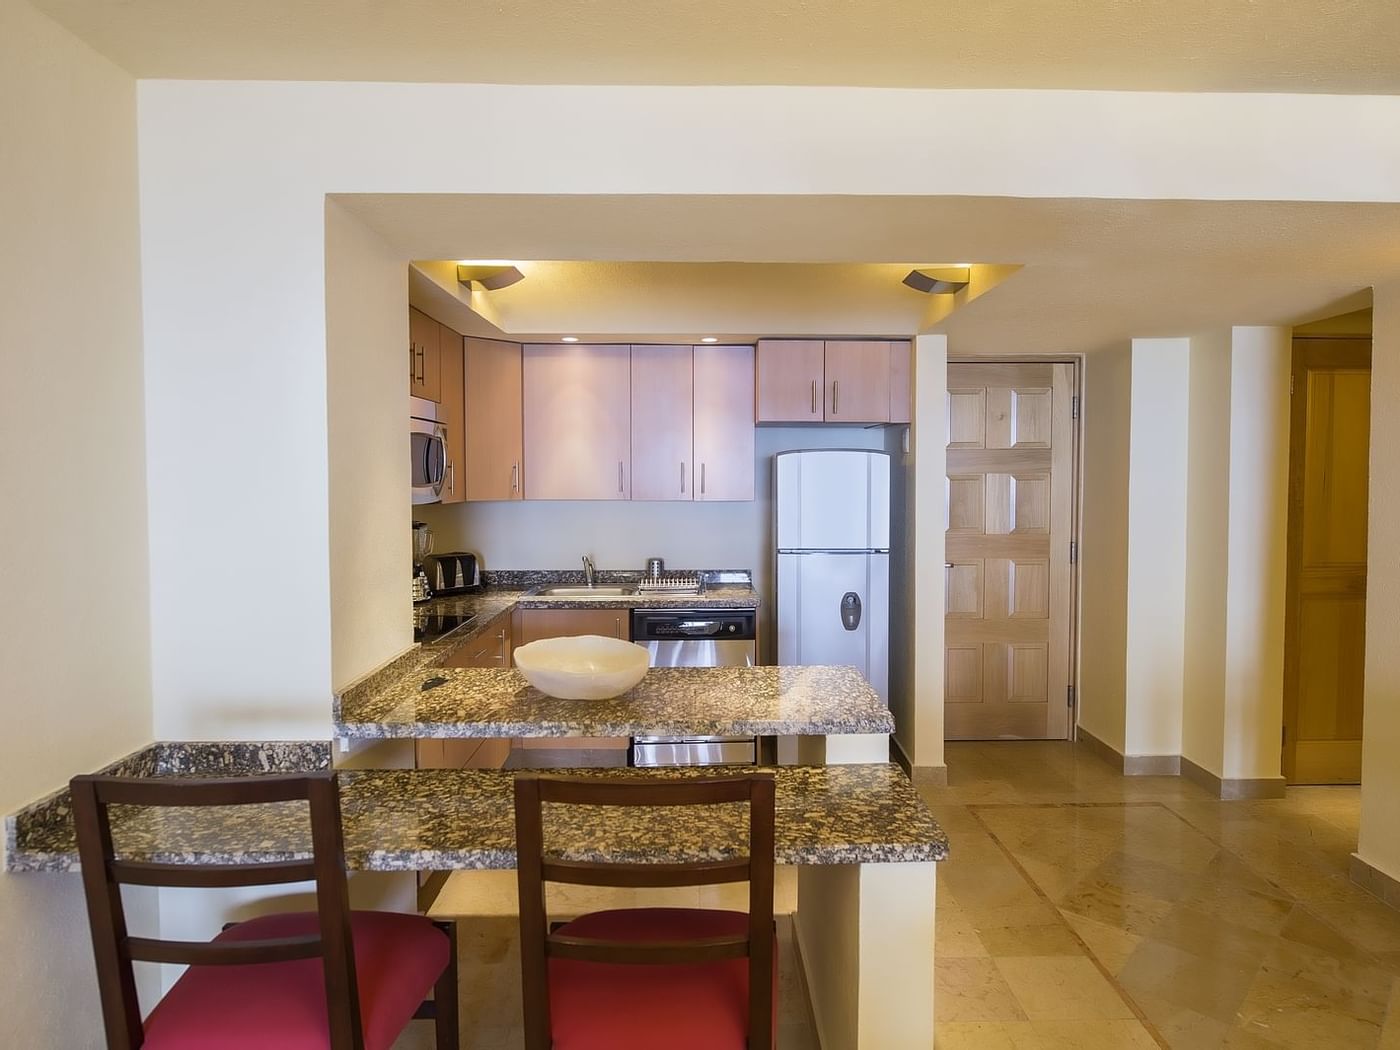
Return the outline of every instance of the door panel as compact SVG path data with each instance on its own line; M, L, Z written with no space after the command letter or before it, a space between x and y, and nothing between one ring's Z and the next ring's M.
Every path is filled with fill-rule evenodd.
M520 500L523 496L522 464L523 460L522 349L520 344L497 340L466 338L465 343L465 499L470 500Z
M1289 783L1359 783L1362 731L1367 549L1371 347L1369 340L1296 339L1294 343L1290 465L1288 571L1286 609L1283 770Z
M694 348L694 457L699 473L695 486L695 498L704 501L751 501L755 493L755 432L752 409L754 398L754 349L747 345L701 345Z
M824 343L820 340L759 340L756 347L755 370L756 380L755 421L759 423L778 422L821 422L824 418Z
M873 340L836 341L827 340L824 349L824 374L826 390L825 421L830 422L874 423L889 421L890 385L889 342Z
M524 459L524 492L528 499L628 499L630 495L630 347L626 345L536 344L523 347Z
M693 354L690 345L632 345L631 350L631 430L632 498L638 500L690 500L694 498L698 483L693 451Z
M948 367L948 516L945 554L946 570L945 734L949 739L1066 738L1072 723L1068 700L1073 599L1070 554L1074 428L1071 416L1072 364L955 364Z
M464 342L462 336L445 326L439 326L440 419L446 428L446 475L441 497L441 503L458 503L464 501L466 483L465 428Z

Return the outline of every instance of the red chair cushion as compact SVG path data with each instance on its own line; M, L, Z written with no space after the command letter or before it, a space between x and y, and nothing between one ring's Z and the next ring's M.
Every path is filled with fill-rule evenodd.
M745 958L698 964L670 965L638 965L601 963L552 958L549 962L551 1025L554 1050L743 1050L747 1043L749 962ZM561 927L560 933L622 941L692 940L747 932L748 914L729 911L681 909L629 909L589 913ZM777 957L775 944L773 972L774 1002L777 998Z
M190 967L146 1019L144 1050L323 1050L329 1046L323 963L319 958L279 963ZM428 919L416 915L379 912L353 912L351 917L357 977L366 1050L388 1050L423 1002L448 963L449 941ZM249 920L220 933L215 942L278 938L317 933L319 925L315 912L276 914Z

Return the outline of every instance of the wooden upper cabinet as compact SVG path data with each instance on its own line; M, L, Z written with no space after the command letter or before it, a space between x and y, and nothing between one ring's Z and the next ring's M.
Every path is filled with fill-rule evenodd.
M440 324L417 309L410 307L409 318L410 394L437 402L441 400L440 350Z
M628 499L630 495L630 347L626 345L531 344L523 346L524 492L528 499Z
M696 497L698 472L693 455L693 351L689 345L632 345L631 356L631 498L638 500L689 500ZM751 394L743 407L747 417Z
M890 368L889 423L909 423L912 419L912 370L913 362L911 341L889 341Z
M441 498L441 503L457 503L464 501L466 476L465 465L464 343L462 335L445 326L439 326L440 420L446 428L446 460L445 475Z
M888 341L869 340L829 341L824 344L825 385L826 403L825 420L829 422L874 423L888 422L890 409L890 345Z
M522 349L519 343L468 337L465 341L465 425L463 498L474 501L517 500L523 498L523 474L524 444L522 386Z
M824 418L824 342L820 340L759 340L756 349L756 388L754 420L759 423L778 422L821 422Z
M694 347L693 354L695 480L692 484L695 499L710 501L755 499L755 434L751 406L754 402L754 347L745 345L702 345Z

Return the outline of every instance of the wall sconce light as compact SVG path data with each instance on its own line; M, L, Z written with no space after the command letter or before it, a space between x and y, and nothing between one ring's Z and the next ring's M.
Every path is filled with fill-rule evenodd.
M484 290L496 290L510 286L522 280L525 275L513 265L505 264L458 264L457 269L457 280L464 285L477 285Z
M936 269L920 270L911 270L903 280L903 284L925 294L948 294L963 290L970 282L970 267L945 267Z

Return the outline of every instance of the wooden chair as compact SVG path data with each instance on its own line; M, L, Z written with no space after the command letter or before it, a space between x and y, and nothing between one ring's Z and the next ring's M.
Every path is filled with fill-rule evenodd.
M112 1050L236 1050L387 1050L413 1017L435 1019L437 1050L458 1050L456 930L417 915L350 911L337 780L333 771L300 775L208 779L76 777L70 787L108 1047ZM245 864L166 863L116 858L108 806L173 807L247 806L291 801L309 802L313 858L306 860ZM315 882L317 911L263 916L230 926L208 943L137 938L128 934L121 885L212 888L283 884L310 880ZM136 994L132 961L190 965L143 1023ZM228 834L234 849L241 827L231 821Z
M577 778L522 774L515 780L515 798L525 1043L527 1050L740 1050L771 1050L774 1042L777 965L773 917L774 853L774 781L770 774L672 780L636 776ZM691 864L571 862L544 855L542 803L609 807L665 807L749 802L749 854L735 859ZM749 881L749 912L651 908L596 912L550 928L543 889L546 882L622 887L681 887Z

